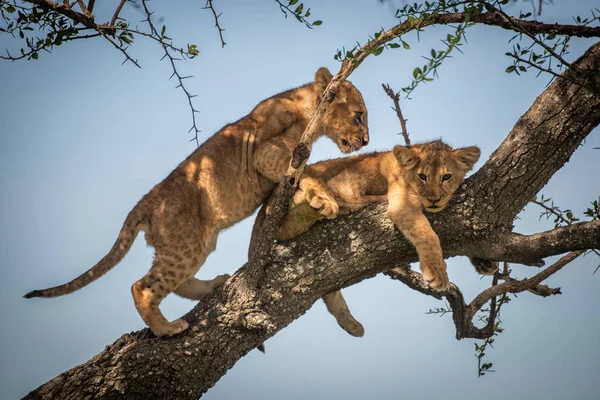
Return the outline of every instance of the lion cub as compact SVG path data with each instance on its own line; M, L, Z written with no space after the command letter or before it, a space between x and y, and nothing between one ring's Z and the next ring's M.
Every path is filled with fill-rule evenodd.
M454 149L437 139L431 142L404 147L396 145L391 152L372 153L325 161L307 166L299 184L299 188L294 197L294 203L284 220L277 236L277 240L287 240L308 230L314 223L323 218L330 219L373 203L388 201L387 214L397 227L416 248L423 276L434 289L443 290L448 287L449 282L439 240L423 212L438 212L443 210L464 179L465 175L479 159L480 151L477 146ZM355 336L362 336L364 332L362 325L353 318L340 291L335 291L324 296L323 300L342 328ZM494 273L484 270L479 273ZM496 263L491 268L498 268Z
M120 262L130 248L139 231L144 231L147 243L155 248L155 256L151 270L131 287L135 305L143 320L157 336L171 336L188 329L188 323L181 318L169 323L162 314L158 305L171 292L192 300L200 300L228 279L229 275L221 275L210 281L197 280L194 276L216 246L218 232L251 215L267 198L276 184L285 174L293 151L321 99L322 93L333 77L325 67L316 71L315 82L276 95L259 103L251 113L236 122L227 125L207 140L160 183L141 199L127 217L115 243L107 255L89 270L69 283L47 289L29 292L25 297L54 297L74 292L102 276ZM367 111L360 92L349 82L344 82L317 129L317 136L325 135L334 141L344 153L359 149L368 143ZM254 138L250 149L249 136Z

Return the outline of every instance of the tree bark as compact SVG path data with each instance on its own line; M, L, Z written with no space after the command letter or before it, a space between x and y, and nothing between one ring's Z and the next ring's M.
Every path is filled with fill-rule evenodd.
M124 335L91 360L62 374L36 389L25 398L35 399L136 398L195 399L215 384L240 358L306 312L314 302L330 291L349 286L396 266L417 261L416 251L386 216L385 205L377 205L335 220L322 222L296 240L274 245L258 287L249 283L253 280L244 266L226 283L184 317L190 324L190 329L172 338L155 339L148 329ZM465 255L538 265L542 258L560 253L600 247L600 222L581 223L529 236L512 233L512 224L515 217L556 172L564 165L583 140L600 121L600 97L568 80L560 79L554 81L519 120L506 139L479 171L467 180L453 203L444 212L430 216L433 228L440 237L445 256ZM579 70L598 70L600 66L600 43L595 43L575 64Z

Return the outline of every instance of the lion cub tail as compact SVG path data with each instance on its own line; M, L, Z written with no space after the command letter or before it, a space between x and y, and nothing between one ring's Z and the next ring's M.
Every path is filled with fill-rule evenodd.
M24 298L42 297L57 297L63 295L69 294L84 287L102 276L119 263L130 249L140 229L139 225L146 219L145 213L141 211L138 204L129 214L126 219L116 241L109 252L95 265L83 274L69 282L61 285L41 290L35 290L24 295Z

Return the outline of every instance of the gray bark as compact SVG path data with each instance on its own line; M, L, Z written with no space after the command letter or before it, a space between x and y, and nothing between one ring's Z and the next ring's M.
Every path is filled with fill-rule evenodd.
M396 266L417 261L415 250L386 217L384 205L377 205L339 219L321 223L296 240L274 245L263 274L257 284L244 266L222 287L184 317L190 324L189 330L173 338L157 339L146 329L123 336L89 361L62 374L30 393L26 398L63 399L103 398L141 398L195 399L214 385L240 358L303 314L325 293L354 284ZM444 212L429 217L440 238L445 256L465 255L538 265L542 258L569 251L600 247L600 222L586 223L529 236L512 233L513 219L563 165L600 120L600 96L567 80L559 79L554 81L519 120L506 139L480 170L467 180L453 203ZM600 69L600 44L596 43L575 64L579 70Z

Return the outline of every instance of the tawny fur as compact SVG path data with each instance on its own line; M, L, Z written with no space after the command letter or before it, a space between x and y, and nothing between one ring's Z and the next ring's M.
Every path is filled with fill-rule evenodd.
M248 115L224 127L198 148L165 179L144 196L128 215L116 242L108 254L91 269L69 283L48 289L30 292L25 297L54 297L74 292L103 275L117 264L127 253L140 230L144 231L147 243L155 248L155 256L151 270L131 287L136 308L145 322L157 336L170 336L187 329L188 323L181 319L168 323L158 306L171 291L188 299L200 300L228 279L229 275L221 275L210 281L197 280L194 276L214 249L220 231L251 215L267 198L275 185L285 174L293 151L316 108L324 90L332 77L327 69L321 67L315 75L315 82L281 93L262 102ZM349 82L344 82L334 102L328 109L317 130L317 136L327 135L345 152L356 150L368 142L368 129L359 115L366 117L366 109L360 92ZM248 162L248 137L254 136L251 168L239 161Z
M388 201L387 214L398 228L416 248L423 276L434 289L445 290L449 282L439 240L422 211L438 212L444 209L468 172L479 159L480 151L476 146L454 150L440 140L406 147L396 145L391 152L372 153L325 161L307 166L294 198L294 203L284 220L277 236L277 240L287 240L304 232L320 219L327 218L331 219L373 203ZM336 318L341 327L354 336L362 336L364 332L362 325L352 316L341 293L337 291L322 297L328 309Z

